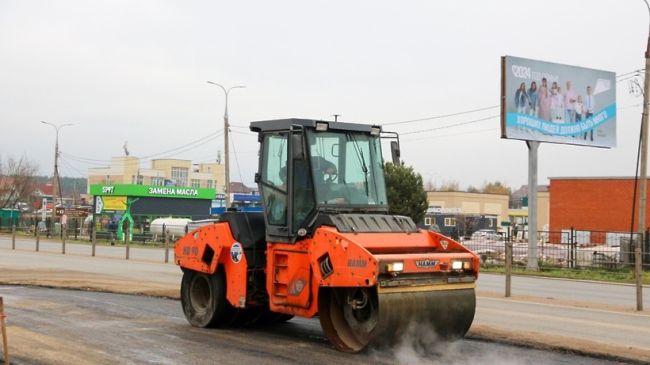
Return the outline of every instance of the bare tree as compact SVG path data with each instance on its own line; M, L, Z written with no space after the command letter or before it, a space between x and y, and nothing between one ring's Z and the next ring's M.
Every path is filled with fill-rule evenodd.
M435 183L434 183L432 179L428 179L424 186L425 191L436 191L437 188Z
M11 156L4 160L0 155L0 208L11 208L15 207L16 203L28 201L36 189L36 183L35 174L37 171L37 165L33 162L29 160L24 156L17 160Z
M492 182L485 182L482 188L482 192L485 193L493 194L510 195L511 193L511 188L506 185L506 184L499 181L496 181Z
M443 181L439 189L437 190L440 191L453 192L460 191L460 184L457 180L449 179L451 180L447 180Z

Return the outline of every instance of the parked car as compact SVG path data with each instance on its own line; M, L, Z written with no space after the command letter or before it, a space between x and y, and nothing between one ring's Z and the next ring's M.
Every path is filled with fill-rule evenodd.
M498 233L494 230L486 229L482 229L473 233L471 237L472 240L493 240L500 241L504 239L503 235L499 233Z

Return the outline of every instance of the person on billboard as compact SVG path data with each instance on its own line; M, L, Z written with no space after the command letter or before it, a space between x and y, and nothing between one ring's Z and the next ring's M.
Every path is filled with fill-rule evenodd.
M538 94L537 85L535 81L532 81L531 84L530 88L528 90L528 113L530 116L537 117L538 115Z
M566 90L564 94L565 119L567 123L575 123L575 110L574 105L576 101L576 96L574 90L572 89L572 85L571 81L566 81Z
M550 114L550 97L546 78L542 78L538 93L538 116L542 119L547 121L551 121Z
M592 117L595 109L595 103L594 96L592 92L591 86L586 86L586 95L584 99L584 104L585 120ZM593 141L593 128L589 131L584 133L583 139L587 140L588 133L590 137L590 141Z
M525 114L527 105L528 105L528 98L529 100L526 90L526 86L524 82L522 82L518 90L516 91L515 96L515 106L518 114Z
M556 123L564 123L564 110L563 101L564 99L561 93L560 87L558 87L556 82L554 82L551 91L551 102L550 104L552 121Z
M551 100L548 89L547 87L540 87L538 98L539 98L539 117L546 121L551 121L551 114L550 110Z
M575 103L574 104L575 118L575 122L577 123L582 121L582 117L584 108L583 99L581 95L578 95Z

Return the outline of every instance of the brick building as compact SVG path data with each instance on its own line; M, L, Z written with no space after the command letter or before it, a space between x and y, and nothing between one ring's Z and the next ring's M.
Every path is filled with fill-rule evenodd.
M558 231L573 228L577 230L608 231L629 231L632 219L632 213L634 182L634 178L628 177L558 177L550 179L550 231ZM650 227L650 211L646 215L646 225ZM635 213L634 223L635 231L637 218Z

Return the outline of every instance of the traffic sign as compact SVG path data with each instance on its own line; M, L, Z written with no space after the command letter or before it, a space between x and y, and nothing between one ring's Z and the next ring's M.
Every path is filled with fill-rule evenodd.
M87 217L89 213L88 209L78 208L69 208L57 207L55 210L55 215L58 216L63 216L64 214L69 218L83 218Z
M103 200L101 196L95 196L95 214L100 214L102 213L104 204L103 205Z

